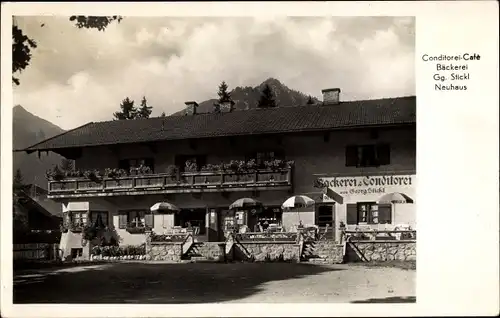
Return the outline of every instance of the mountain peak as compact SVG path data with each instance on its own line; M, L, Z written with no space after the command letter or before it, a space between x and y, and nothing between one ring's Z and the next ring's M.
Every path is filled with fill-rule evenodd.
M235 111L244 111L250 109L256 108L263 88L267 84L271 88L277 104L281 107L306 105L309 96L289 88L277 79L272 77L271 77L254 87L235 87L231 92L231 97L235 103L234 108ZM217 99L211 99L200 103L199 102L198 113L208 113L213 112L213 104ZM180 111L172 115L183 115L185 111Z
M284 86L278 79L271 77L267 79L261 84L261 86L266 84L270 86Z

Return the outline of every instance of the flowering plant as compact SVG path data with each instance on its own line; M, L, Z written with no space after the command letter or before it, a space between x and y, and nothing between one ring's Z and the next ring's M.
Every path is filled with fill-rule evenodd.
M56 165L53 169L50 169L46 171L46 178L49 180L59 181L64 179L65 175L63 171Z
M72 178L80 178L84 176L84 173L82 171L76 170L72 170L70 171L66 171L65 173L65 177Z
M130 174L135 175L144 175L151 174L152 172L151 168L147 166L143 165L138 166L140 167L134 167L130 168Z
M124 169L110 168L106 168L104 172L104 175L109 178L116 179L114 178L119 178L127 175L127 173Z
M187 160L185 164L185 171L188 172L196 172L198 170L198 166L197 163L190 160Z
M177 166L175 165L169 165L166 170L166 173L173 179L177 179L177 177L179 170Z
M100 182L102 177L101 173L96 169L92 170L88 170L83 173L83 174L86 179L88 179L93 182Z

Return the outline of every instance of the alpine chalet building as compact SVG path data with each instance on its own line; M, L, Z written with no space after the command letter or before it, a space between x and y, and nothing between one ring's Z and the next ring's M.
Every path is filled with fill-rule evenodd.
M82 252L81 227L97 219L115 231L119 245L140 245L146 240L145 232L166 233L176 228L193 228L198 241L220 242L225 240L224 232L236 225L246 224L251 230L258 224L278 224L288 231L299 223L333 229L331 238L339 240L339 227L345 224L348 230L360 227L391 229L400 225L415 227L416 151L416 96L344 102L339 101L340 89L323 90L323 103L310 105L234 111L231 103L221 105L211 113L197 113L197 103L188 101L184 116L172 116L146 119L91 122L21 150L39 155L51 151L74 160L76 171L64 174L56 169L48 177L48 197L60 203L65 227L60 243L64 255L79 256ZM304 195L316 201L312 208L295 211L282 211L283 201L294 195ZM252 198L262 202L265 208L242 214L234 213L228 207L239 198ZM170 202L181 210L174 213L152 213L149 208L158 202ZM406 202L383 199L394 193L406 198Z

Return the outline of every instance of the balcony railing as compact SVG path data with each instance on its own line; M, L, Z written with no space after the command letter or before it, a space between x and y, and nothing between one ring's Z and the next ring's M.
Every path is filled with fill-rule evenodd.
M247 190L263 190L281 188L287 189L292 186L291 179L291 167L277 170L260 170L249 172L192 172L180 173L178 178L169 174L154 174L135 176L130 176L115 178L109 178L105 177L98 181L93 181L83 178L68 178L63 180L53 181L49 181L48 187L49 191L49 196L85 195L90 196L129 194L144 192L161 193L203 192L207 192Z

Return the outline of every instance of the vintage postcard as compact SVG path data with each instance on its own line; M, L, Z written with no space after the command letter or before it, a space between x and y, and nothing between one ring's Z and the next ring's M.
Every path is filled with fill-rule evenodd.
M498 40L498 12L494 2L429 2L421 3L336 2L106 3L4 3L2 13L2 315L6 317L277 316L312 316L493 315L498 312Z

